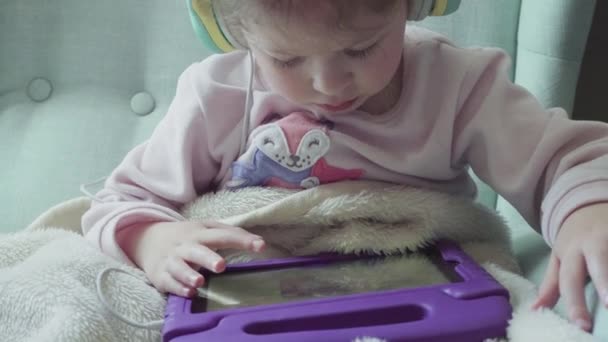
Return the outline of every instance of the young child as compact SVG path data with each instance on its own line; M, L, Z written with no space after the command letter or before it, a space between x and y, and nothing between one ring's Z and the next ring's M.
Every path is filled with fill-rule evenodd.
M220 273L226 265L216 249L235 248L259 251L265 247L263 239L242 229L214 222L189 223L177 212L181 206L206 192L232 187L260 185L302 188L348 179L378 180L423 187L474 198L477 189L468 174L469 168L516 207L553 247L553 254L535 307L553 306L561 295L565 299L570 319L587 331L591 325L582 290L589 274L604 303L608 305L608 124L570 120L561 108L544 109L532 95L509 81L510 58L499 49L463 49L426 30L405 28L416 0L215 0L212 6L227 38L243 48L227 54L214 55L187 68L179 80L174 101L149 140L133 149L107 180L91 209L83 217L83 231L102 251L141 268L159 290L189 297L205 280L196 270L201 267Z

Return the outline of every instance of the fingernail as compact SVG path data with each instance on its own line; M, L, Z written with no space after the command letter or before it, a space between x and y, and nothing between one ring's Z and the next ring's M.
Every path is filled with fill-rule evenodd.
M223 271L224 267L224 263L223 259L219 259L221 260L218 260L214 263L213 268L216 273Z
M546 307L542 304L539 298L536 298L532 303L530 307L532 308L530 309L536 310Z
M578 319L575 321L575 325L576 325L581 329L585 331L588 331L590 328L590 323L582 319Z
M253 250L256 252L260 252L264 245L264 241L260 239L259 239L252 241Z
M189 297L190 295L190 289L186 287L185 286L182 290L182 296L185 297Z
M196 275L192 275L189 280L190 284L195 287L197 286L197 284L199 277Z

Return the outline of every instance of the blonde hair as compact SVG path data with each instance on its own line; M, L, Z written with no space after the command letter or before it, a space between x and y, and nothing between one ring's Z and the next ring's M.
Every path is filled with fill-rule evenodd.
M280 18L283 25L288 25L291 19L300 13L301 6L311 5L312 0L211 0L218 20L222 21L230 36L242 46L248 46L243 33L247 21L258 23L264 20ZM364 30L370 28L362 28L354 27L351 23L352 17L359 11L364 10L389 17L398 11L394 9L401 4L405 4L405 0L322 0L324 4L329 4L333 7L337 17L332 23L335 29Z

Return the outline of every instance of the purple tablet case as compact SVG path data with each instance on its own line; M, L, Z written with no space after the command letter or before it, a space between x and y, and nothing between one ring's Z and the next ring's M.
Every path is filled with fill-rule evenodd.
M272 304L207 311L193 308L193 299L170 295L166 306L163 342L224 341L262 341L266 342L283 341L351 341L358 337L371 336L391 341L482 341L487 338L505 336L508 321L511 317L511 308L507 291L453 242L448 240L439 240L434 246L445 263L451 265L460 278L458 282L420 287L369 292ZM352 258L361 258L366 256L349 256L330 254L324 255L258 261L228 266L225 272L237 272L311 266Z

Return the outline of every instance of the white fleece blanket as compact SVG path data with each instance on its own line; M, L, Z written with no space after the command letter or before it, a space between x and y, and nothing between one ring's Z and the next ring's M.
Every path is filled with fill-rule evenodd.
M517 274L518 268L511 254L505 226L494 213L465 199L432 192L372 182L343 182L297 192L281 189L250 188L239 191L207 195L184 209L184 214L193 220L214 219L244 227L265 237L269 247L261 258L326 251L354 252L366 251L391 253L406 250L415 250L431 239L442 237L454 239L509 290L514 311L508 330L508 341L593 341L592 337L573 326L550 310L530 311L529 306L535 294L535 286ZM131 327L111 315L99 302L96 294L95 279L99 271L108 266L119 266L134 276L112 274L105 280L103 288L118 311L136 321L145 322L162 319L165 298L145 283L145 278L140 271L118 263L91 247L80 234L80 217L90 204L86 198L77 198L50 209L22 232L0 235L0 341L160 341L160 332ZM248 260L253 256L227 250L225 254L230 261Z

